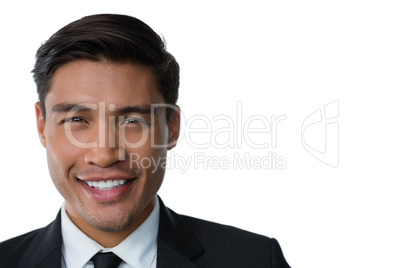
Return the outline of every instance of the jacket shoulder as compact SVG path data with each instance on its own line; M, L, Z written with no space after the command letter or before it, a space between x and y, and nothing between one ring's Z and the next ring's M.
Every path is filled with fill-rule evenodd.
M271 238L261 235L244 230L233 226L221 224L205 220L183 215L183 217L185 220L198 235L197 235L201 240L205 240L205 242L214 242L211 240L217 240L221 243L242 242L251 241L255 243L265 243L270 242Z
M287 268L291 267L287 263L284 257L278 241L275 239L247 231L231 226L216 223L187 216L182 216L192 229L194 233L197 237L204 250L203 256L200 260L200 265L208 267L264 267Z
M23 268L46 267L59 267L61 264L61 248L62 244L61 229L61 218L60 211L55 220L47 226L10 239L0 243L0 253L1 267L19 267Z
M40 228L18 236L7 240L0 243L0 259L3 264L9 264L4 267L14 267L13 262L19 263L17 261L21 259L21 258L30 246L37 236L44 228Z

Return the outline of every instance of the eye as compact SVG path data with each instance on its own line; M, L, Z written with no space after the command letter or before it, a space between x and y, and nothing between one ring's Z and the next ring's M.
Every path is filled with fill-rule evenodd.
M78 117L70 117L72 118L67 118L62 121L62 123L88 123L84 118Z
M140 123L140 121L136 119L132 118L128 118L124 120L124 123Z
M121 125L125 125L130 126L140 125L145 126L149 124L143 118L125 117L127 118L123 118L120 122Z

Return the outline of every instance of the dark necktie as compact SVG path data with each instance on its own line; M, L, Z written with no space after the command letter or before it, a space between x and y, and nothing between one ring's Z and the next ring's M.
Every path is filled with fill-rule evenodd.
M94 265L95 268L117 268L122 261L118 256L111 252L105 253L101 253L99 252L93 256L91 260L93 261Z

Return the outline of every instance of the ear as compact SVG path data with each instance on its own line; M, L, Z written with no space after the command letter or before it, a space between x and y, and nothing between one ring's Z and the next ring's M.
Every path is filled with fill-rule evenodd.
M169 123L169 127L168 148L167 146L168 150L169 150L175 147L179 137L180 127L180 107L178 106L176 106L173 112L172 118L171 119Z
M35 104L35 109L37 125L37 128L41 144L46 148L46 140L44 132L45 130L45 122L41 108L40 104L41 103L37 102Z

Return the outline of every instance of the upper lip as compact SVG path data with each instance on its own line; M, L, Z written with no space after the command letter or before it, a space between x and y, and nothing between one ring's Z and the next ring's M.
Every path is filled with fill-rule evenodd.
M124 176L120 175L110 175L106 176L104 175L102 176L96 176L86 177L84 178L78 177L78 179L86 182L91 181L99 181L116 180L128 180L135 179L135 177Z

